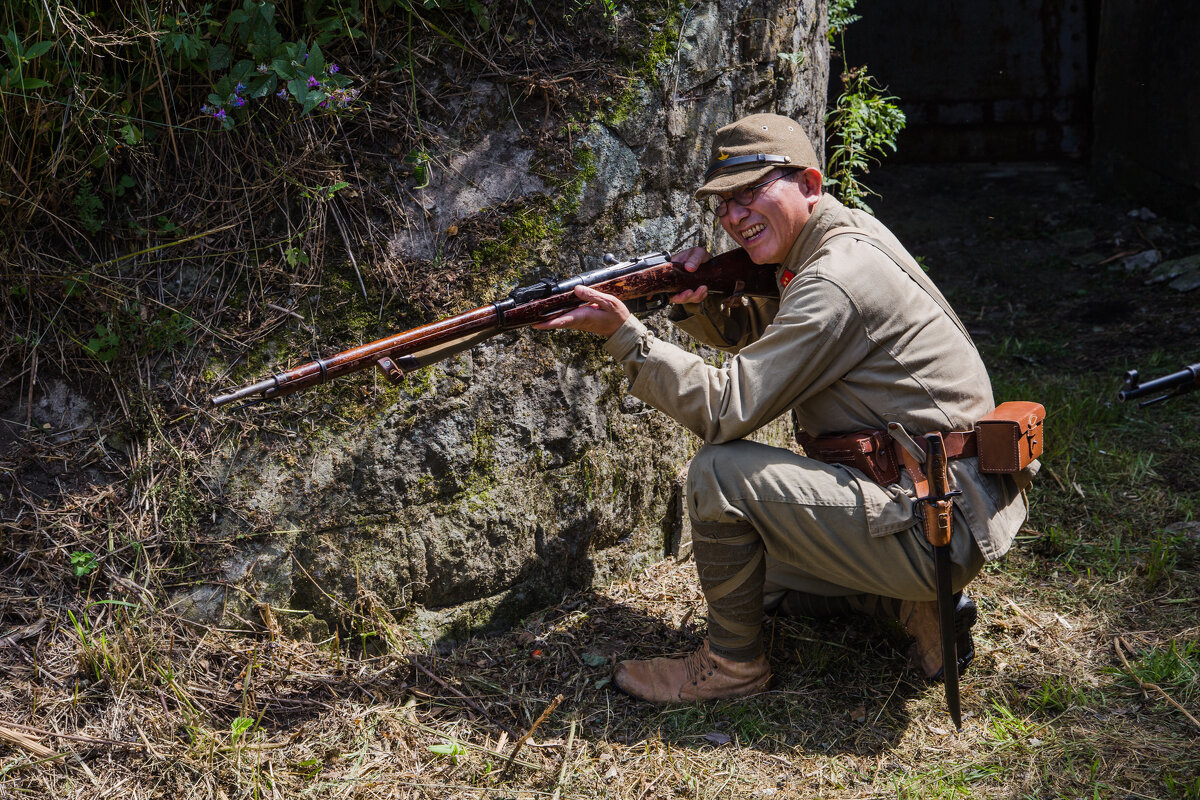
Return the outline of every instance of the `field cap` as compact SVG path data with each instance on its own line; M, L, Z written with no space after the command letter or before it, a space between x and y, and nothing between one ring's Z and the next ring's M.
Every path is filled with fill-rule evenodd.
M800 124L784 116L773 114L754 114L720 128L714 136L711 148L709 165L704 175L704 183L695 193L696 200L714 194L730 192L756 182L778 167L803 168L821 168L813 147Z

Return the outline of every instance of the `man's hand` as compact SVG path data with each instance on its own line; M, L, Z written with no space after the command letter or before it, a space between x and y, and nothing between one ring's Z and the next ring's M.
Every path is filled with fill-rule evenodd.
M630 316L631 312L619 298L596 290L588 286L580 285L574 288L575 295L587 303L544 322L532 324L533 328L546 330L571 329L589 332L608 338L618 330Z
M674 263L682 265L688 272L694 272L700 264L708 260L710 256L705 247L693 247L671 256L670 260ZM694 289L683 291L671 297L670 302L678 304L692 303L697 304L703 301L707 295L707 286L701 286Z

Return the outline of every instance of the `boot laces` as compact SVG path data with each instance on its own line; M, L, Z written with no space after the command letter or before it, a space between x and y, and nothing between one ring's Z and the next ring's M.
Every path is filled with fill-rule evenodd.
M685 673L689 682L696 683L705 675L716 671L718 667L712 656L706 643L684 659Z

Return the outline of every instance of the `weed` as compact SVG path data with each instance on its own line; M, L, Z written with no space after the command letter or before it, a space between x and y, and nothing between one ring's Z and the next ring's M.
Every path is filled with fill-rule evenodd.
M884 93L864 66L849 69L842 74L843 92L838 96L834 109L826 115L827 134L831 142L827 163L826 182L842 202L852 207L871 211L864 199L874 193L862 182L861 176L869 172L872 163L877 163L880 157L896 150L896 137L906 124L905 115L894 102L897 98Z
M467 749L457 742L448 740L443 740L440 744L428 746L429 751L441 757L448 758L456 763L459 758L467 754Z
M1146 585L1149 590L1167 581L1176 568L1178 557L1180 537L1158 536L1151 541L1143 563Z
M1073 707L1087 706L1087 697L1085 692L1079 688L1072 685L1068 679L1062 676L1048 676L1029 694L1028 703L1033 711L1048 715L1053 715L1061 713Z
M99 564L94 553L83 551L75 551L69 554L69 558L73 573L77 577L83 577L91 574L99 568Z
M829 41L833 42L836 37L841 36L846 28L851 24L862 19L861 15L853 13L858 0L830 0L828 10L828 21L827 19Z
M79 179L76 192L73 201L80 221L85 230L93 234L99 232L103 224L99 215L105 206L100 197L96 194L88 177L85 176Z
M118 329L115 325L99 323L95 327L95 336L89 339L85 347L88 353L102 363L112 362L120 352L121 337Z
M906 116L895 103L896 97L887 95L868 71L867 65L850 68L845 56L844 32L846 27L862 17L853 13L857 0L834 0L829 7L829 35L831 42L836 36L840 43L838 54L843 65L841 77L842 89L832 110L826 114L826 135L829 145L825 177L825 183L842 202L852 207L872 211L864 199L874 193L860 180L879 159L897 148L897 137L906 124Z
M896 782L895 795L898 800L951 800L955 798L969 798L975 796L971 786L962 772L942 767L934 767L922 772L916 772Z
M1200 694L1200 644L1194 641L1190 641L1183 644L1173 641L1168 646L1152 648L1143 653L1141 658L1131 664L1131 670L1134 676L1142 682L1172 688L1176 691L1175 700L1186 703Z
M1182 775L1168 770L1163 777L1165 787L1168 793L1168 797L1174 800L1200 800L1200 776Z

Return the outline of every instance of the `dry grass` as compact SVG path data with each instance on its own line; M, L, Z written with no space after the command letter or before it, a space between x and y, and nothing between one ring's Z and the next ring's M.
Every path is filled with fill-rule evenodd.
M631 583L571 597L506 633L438 648L407 639L402 625L373 631L390 639L383 653L368 656L347 643L311 643L279 638L268 618L253 631L199 631L145 605L94 605L80 613L39 598L6 595L5 684L0 694L5 729L28 738L8 748L1 785L13 797L160 797L615 797L1031 797L1100 795L1193 797L1197 730L1185 716L1114 669L1114 629L1134 659L1165 644L1161 633L1121 630L1089 608L1069 608L1038 591L1021 592L1008 576L989 572L976 591L986 621L977 643L981 655L965 681L966 728L956 735L944 712L940 688L924 686L906 674L893 638L873 625L774 620L771 649L778 673L774 690L754 698L702 707L652 709L611 691L607 677L614 658L692 649L702 635L693 618L702 603L690 565L666 561ZM1194 674L1189 685L1165 687L1194 706L1198 693ZM1162 794L1164 773L1191 789ZM1194 628L1180 631L1175 643L1196 642Z

